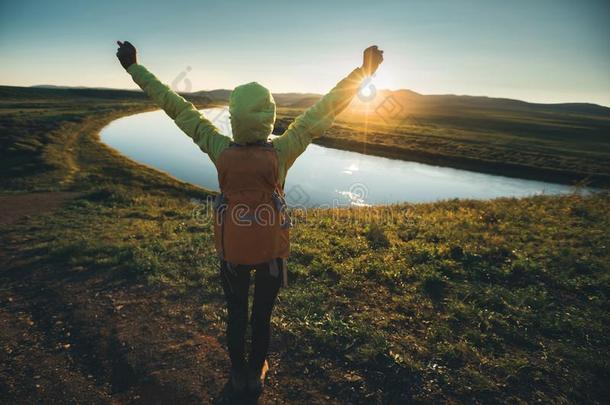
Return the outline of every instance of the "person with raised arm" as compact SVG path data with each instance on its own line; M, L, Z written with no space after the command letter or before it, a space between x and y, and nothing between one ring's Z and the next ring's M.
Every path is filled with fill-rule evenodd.
M321 136L331 126L337 115L345 109L357 93L364 80L373 75L383 60L383 53L376 45L364 49L362 65L351 72L313 106L296 118L282 135L269 140L276 118L276 106L271 92L257 82L237 86L230 95L229 110L233 137L225 136L192 104L160 81L142 65L138 63L136 48L127 41L117 41L119 47L116 54L120 62L136 83L210 158L217 168L220 191L215 203L215 245L219 258L219 271L228 311L227 338L231 369L230 383L234 391L261 395L269 365L266 359L269 347L271 314L280 286L287 285L287 259L289 255L289 229L291 225L284 198L284 184L288 170L314 139ZM255 281L253 307L250 319L252 332L251 347L246 361L245 337L248 319L248 297L251 272L255 269Z

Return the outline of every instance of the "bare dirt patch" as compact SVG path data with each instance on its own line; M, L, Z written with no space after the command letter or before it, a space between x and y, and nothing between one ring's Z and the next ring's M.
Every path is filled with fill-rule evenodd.
M52 212L60 207L66 202L77 197L81 193L71 192L38 192L34 193L14 194L0 194L0 225L5 225L13 223L25 216L43 214Z

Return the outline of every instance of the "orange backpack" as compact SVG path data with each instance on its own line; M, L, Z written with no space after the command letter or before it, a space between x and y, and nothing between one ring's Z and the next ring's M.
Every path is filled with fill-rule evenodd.
M286 211L283 186L278 179L278 155L272 144L268 142L244 145L233 144L220 153L216 163L221 193L217 197L215 203L215 247L220 258L232 265L254 265L268 262L273 265L277 258L287 259L289 252L289 235L290 219ZM277 272L277 264L271 268L273 274Z

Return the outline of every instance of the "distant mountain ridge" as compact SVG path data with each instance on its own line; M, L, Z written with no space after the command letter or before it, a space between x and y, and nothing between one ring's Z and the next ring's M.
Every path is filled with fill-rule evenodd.
M466 108L510 110L517 111L534 111L534 110L584 114L602 115L604 116L610 114L610 108L598 104L582 102L556 103L536 103L515 99L495 97L446 94L424 95L408 89L401 89L397 90L378 90L375 98L367 108L377 108L383 101L391 98L402 107L407 106L418 109L453 111ZM305 93L289 92L287 93L272 93L279 107L294 108L306 108L312 105L323 96L316 93ZM187 93L180 93L196 100L208 100L214 102L225 103L229 101L232 90L228 89L214 89L212 90L203 90ZM115 89L103 87L65 86L42 84L29 87L41 89L59 89L72 90L134 92L139 92L139 90ZM353 112L360 110L366 103L352 104L349 109Z
M53 89L79 89L102 90L113 90L126 91L130 91L130 89L119 89L108 87L101 87L79 86L68 86L58 85L43 84L39 85L36 85L28 86L32 88Z

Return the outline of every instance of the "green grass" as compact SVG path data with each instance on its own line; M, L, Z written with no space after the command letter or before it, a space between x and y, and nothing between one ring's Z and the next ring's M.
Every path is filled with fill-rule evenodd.
M610 195L601 193L590 196L541 196L522 199L505 198L488 201L452 200L437 203L294 213L289 287L282 291L273 320L277 340L283 343L283 358L308 376L324 375L362 402L448 401L494 403L603 403L610 393L606 382L610 379L610 286ZM59 101L33 101L17 116L7 107L1 109L3 154L28 169L3 167L3 191L65 189L82 191L83 195L52 216L32 217L2 230L1 238L9 235L32 265L78 266L169 289L179 297L195 293L207 297L203 321L222 329L223 305L206 198L210 193L130 162L99 143L95 132L115 116L151 107L146 104L100 99L77 105L68 97Z

